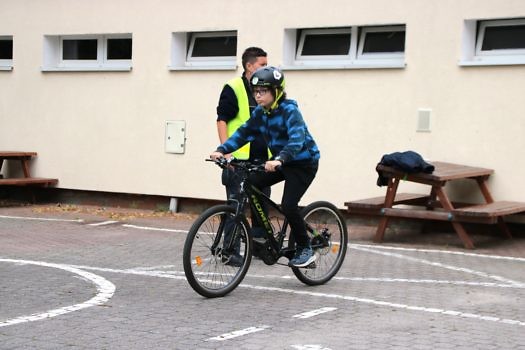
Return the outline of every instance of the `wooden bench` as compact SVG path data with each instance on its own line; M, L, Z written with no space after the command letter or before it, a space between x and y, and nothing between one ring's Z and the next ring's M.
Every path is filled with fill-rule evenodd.
M388 185L385 197L376 197L355 201L345 202L349 214L368 215L374 215L380 218L374 241L382 242L389 218L409 218L414 219L446 221L450 222L466 248L473 249L474 245L462 223L498 224L503 233L510 238L511 234L505 222L504 217L515 214L525 213L525 202L494 201L487 184L487 179L494 171L489 169L442 162L434 162L435 169L432 174L420 173L407 174L393 168L378 164L377 170L382 172L383 176L388 177ZM475 181L486 202L476 205L461 203L452 203L444 189L448 181L466 179ZM397 193L397 188L401 181L413 182L430 186L431 190L429 195L402 193ZM402 208L397 206L403 204L414 206Z
M0 171L1 171L4 161L10 161L19 162L23 173L23 177L11 178L13 177L6 178L0 177L0 185L11 186L48 186L58 184L58 179L54 178L31 177L29 164L31 159L38 154L35 152L7 151L0 151Z
M344 204L350 214L375 215L384 215L381 211L383 208L385 203L385 199L384 195L379 197L374 197L360 200L345 202ZM395 197L393 205L429 205L430 195L411 193L397 193Z
M525 203L521 202L507 201L496 201L492 203L468 206L452 210L453 219L457 221L479 223L494 224L498 222L498 218L509 215L525 212Z
M354 201L344 202L349 214L379 216L383 216L429 220L450 221L471 223L494 224L498 222L498 218L514 214L525 212L525 202L503 201L499 201L486 204L471 205L463 203L461 207L448 212L439 209L435 202L431 201L429 196L418 194L402 193L395 196L394 206L399 204L419 206L427 206L427 209L409 208L384 208L384 197L376 197Z
M46 186L55 185L58 183L58 179L48 178L40 178L33 177L29 178L0 178L0 185L26 186L31 185L41 185Z

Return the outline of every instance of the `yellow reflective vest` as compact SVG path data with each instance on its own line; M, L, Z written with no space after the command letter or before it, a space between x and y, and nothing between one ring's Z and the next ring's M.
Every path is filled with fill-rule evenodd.
M230 86L234 92L236 96L238 103L238 107L239 107L237 115L231 120L227 124L227 136L229 137L242 125L250 118L250 113L249 102L247 94L244 83L242 77L236 77L225 84ZM248 143L233 153L233 156L237 159L248 160L250 156L250 144Z

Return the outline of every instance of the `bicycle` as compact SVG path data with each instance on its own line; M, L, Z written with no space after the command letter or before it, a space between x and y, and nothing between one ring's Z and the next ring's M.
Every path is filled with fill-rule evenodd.
M195 221L188 232L183 251L183 262L186 278L192 288L202 296L210 298L225 296L232 291L242 282L250 266L253 250L266 265L283 264L278 262L281 257L291 259L295 252L293 236L289 234L289 224L280 207L249 182L249 175L254 172L264 171L264 165L256 165L245 161L227 160L223 158L216 160L208 159L222 168L233 167L237 169L241 177L241 187L237 198L230 198L227 204L215 205L203 212ZM345 220L337 208L331 203L324 201L316 201L303 208L302 212L310 242L317 259L305 268L292 267L292 271L299 280L308 285L320 285L326 283L338 272L346 255L348 236ZM264 228L264 238L253 238L250 225L245 213L248 204L256 215L252 220L260 227ZM263 209L263 202L277 211L284 219L280 221L269 217Z

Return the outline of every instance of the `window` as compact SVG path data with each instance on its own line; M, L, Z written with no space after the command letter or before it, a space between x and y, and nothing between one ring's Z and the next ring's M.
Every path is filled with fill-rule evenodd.
M476 45L476 55L498 55L525 54L525 20L512 20L510 21L483 21L479 22L478 38Z
M341 69L364 68L404 68L405 34L405 25L392 25L390 26L358 26L339 28L293 29L285 29L284 62L284 69Z
M300 35L299 46L297 52L297 57L299 60L303 59L307 60L312 59L344 59L350 57L351 33L351 29L332 29L328 30L318 29L305 29L300 31Z
M235 59L237 44L237 38L234 32L221 33L223 34L211 33L193 33L191 36L191 41L190 48L188 51L188 60L205 59L217 59L221 60L228 59Z
M13 41L12 36L0 36L0 70L11 70L13 63Z
M114 60L131 60L132 56L132 38L107 38L107 58L109 61Z
M525 64L525 19L502 19L498 20L473 20L465 21L465 26L462 45L462 59L459 65L502 65Z
M173 33L172 42L171 70L196 69L236 69L237 35L237 31L220 31L218 32L195 32L189 33L185 32L177 33Z
M394 27L365 27L361 29L358 52L358 58L366 58L370 59L379 58L401 58L404 56L405 44L405 30L404 26L396 26Z
M84 35L74 36L70 35L56 36L46 36L44 42L44 71L70 71L75 70L79 71L94 70L131 70L132 48L132 41L131 34L106 34L104 35Z
M62 39L62 61L70 61L83 60L85 61L92 60L96 61L98 54L98 39Z

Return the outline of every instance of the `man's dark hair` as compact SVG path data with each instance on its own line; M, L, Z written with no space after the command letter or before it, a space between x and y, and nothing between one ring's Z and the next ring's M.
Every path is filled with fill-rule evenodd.
M267 57L267 53L262 49L258 47L248 47L244 52L242 56L242 63L243 69L246 69L246 64L248 63L252 63L256 61L258 57Z

